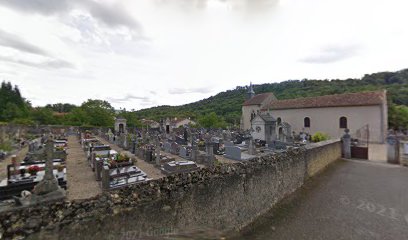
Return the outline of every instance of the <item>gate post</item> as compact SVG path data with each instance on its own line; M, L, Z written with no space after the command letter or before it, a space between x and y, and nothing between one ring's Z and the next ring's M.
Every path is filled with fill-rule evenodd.
M386 138L387 144L387 162L390 163L395 164L399 164L400 162L399 160L400 156L399 149L400 145L399 140L396 135L392 134L391 134Z
M350 130L349 129L345 129L345 133L342 138L342 152L343 158L350 159L351 159L351 137L349 133Z

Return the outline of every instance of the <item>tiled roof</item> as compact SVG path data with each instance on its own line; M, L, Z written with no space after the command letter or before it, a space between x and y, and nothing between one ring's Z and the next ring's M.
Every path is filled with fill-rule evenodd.
M246 100L243 104L243 106L256 105L261 105L268 97L272 95L273 97L273 93L261 93L263 94L258 94L253 97L250 99Z
M386 101L386 91L385 90L381 91L363 92L355 93L351 93L330 95L315 97L301 98L295 99L281 100L277 100L273 101L269 104L263 108L263 110L286 109L312 108L329 107L359 106L374 105L379 105Z

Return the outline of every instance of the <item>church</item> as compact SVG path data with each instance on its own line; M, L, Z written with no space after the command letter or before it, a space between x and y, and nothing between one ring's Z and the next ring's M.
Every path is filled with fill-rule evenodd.
M241 129L251 131L254 139L260 139L268 142L276 139L284 141L295 133L305 132L312 135L316 132L322 132L327 134L332 138L339 138L343 135L346 128L350 129L350 134L354 137L360 137L361 133L364 132L369 141L375 143L384 143L388 130L387 95L386 90L365 92L339 94L313 97L279 100L272 93L255 94L252 84L249 85L246 100L242 106Z

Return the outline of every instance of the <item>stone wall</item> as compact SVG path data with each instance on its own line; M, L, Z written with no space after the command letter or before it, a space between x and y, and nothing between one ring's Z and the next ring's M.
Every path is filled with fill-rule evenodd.
M306 146L307 154L306 153L307 172L308 176L313 176L318 173L322 170L327 166L341 157L341 141L338 139L315 143Z
M6 238L30 235L28 239L139 239L144 236L155 236L166 234L186 235L197 237L201 234L219 237L227 232L241 229L272 208L276 203L302 186L306 179L314 175L329 164L340 158L341 154L341 147L339 141L330 141L299 149L292 149L280 154L273 154L255 158L249 161L223 165L190 173L175 175L103 194L94 198L80 201L56 203L44 206L0 214L0 233Z

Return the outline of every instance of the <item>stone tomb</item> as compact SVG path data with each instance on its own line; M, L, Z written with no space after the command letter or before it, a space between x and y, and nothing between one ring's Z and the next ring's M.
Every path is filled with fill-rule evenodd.
M236 146L226 146L225 149L225 157L230 159L237 160L242 160L241 157L241 148L240 148Z
M200 169L199 168L196 163L195 163L192 161L172 161L163 165L163 166L161 169L164 174L168 175L172 174L188 172L196 170Z

